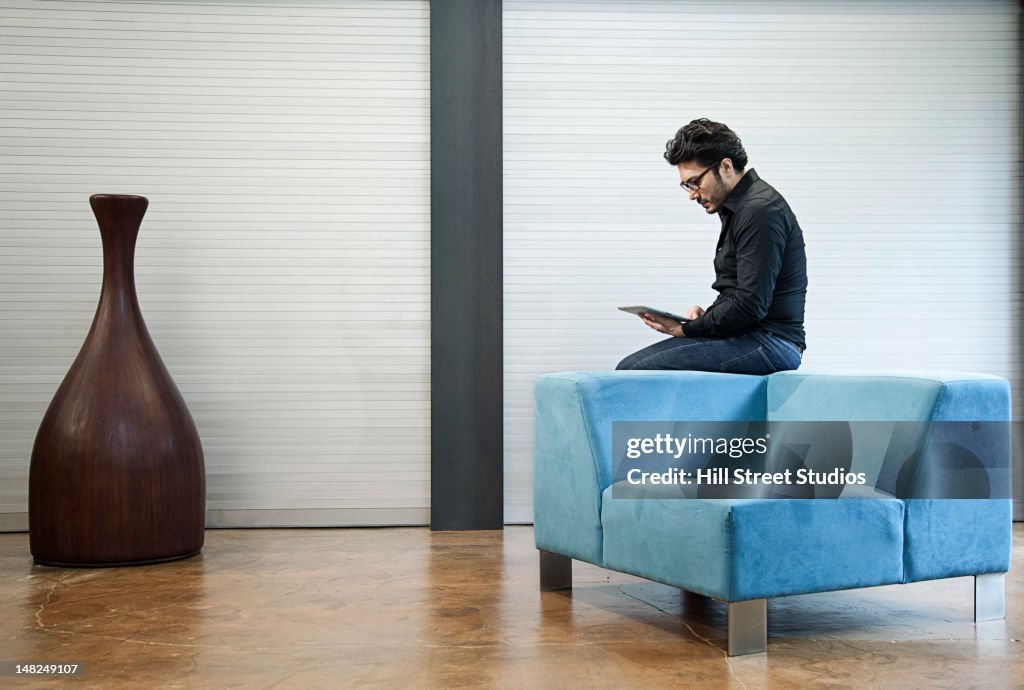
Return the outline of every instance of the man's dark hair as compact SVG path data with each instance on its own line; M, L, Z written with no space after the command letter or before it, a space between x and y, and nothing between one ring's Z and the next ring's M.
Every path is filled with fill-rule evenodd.
M736 171L743 171L747 163L747 155L738 136L726 125L704 118L694 120L680 128L672 139L667 142L664 157L670 165L675 166L685 162L695 161L706 168L725 158L730 158Z

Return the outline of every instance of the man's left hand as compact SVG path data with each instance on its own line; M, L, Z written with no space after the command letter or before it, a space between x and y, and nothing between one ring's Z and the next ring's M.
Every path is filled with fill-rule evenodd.
M656 331L675 337L686 337L680 322L673 319L648 312L638 314L645 324Z

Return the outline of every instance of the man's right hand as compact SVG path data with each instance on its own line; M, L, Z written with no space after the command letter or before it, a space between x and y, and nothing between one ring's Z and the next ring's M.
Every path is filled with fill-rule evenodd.
M689 319L695 319L704 314L705 310L699 305L695 305L687 311L686 316Z

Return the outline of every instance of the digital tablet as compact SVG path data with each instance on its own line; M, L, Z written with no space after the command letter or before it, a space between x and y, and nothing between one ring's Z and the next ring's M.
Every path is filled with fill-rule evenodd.
M651 313L659 315L676 320L680 322L686 322L690 320L686 317L670 312L646 306L625 306L618 309L632 314Z

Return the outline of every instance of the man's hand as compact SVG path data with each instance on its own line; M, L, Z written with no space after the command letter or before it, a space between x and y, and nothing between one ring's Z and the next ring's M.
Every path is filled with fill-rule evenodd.
M648 312L639 314L641 319L649 327L659 332L676 337L685 337L681 323L673 319Z
M697 318L705 313L704 309L698 305L695 305L689 309L686 314L686 317L692 320Z

